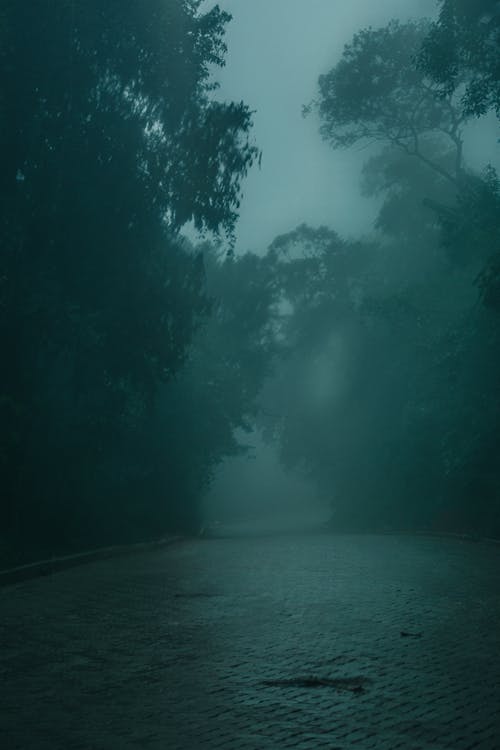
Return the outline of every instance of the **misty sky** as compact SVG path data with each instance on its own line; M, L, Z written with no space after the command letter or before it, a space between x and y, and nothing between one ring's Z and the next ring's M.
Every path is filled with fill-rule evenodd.
M393 17L404 19L431 15L435 10L436 0L338 0L218 0L218 4L234 16L227 30L228 55L226 68L216 73L221 85L218 97L245 101L254 111L254 136L263 153L262 168L253 170L246 181L238 231L238 251L249 249L262 252L277 234L289 230L303 221L316 225L325 222L344 234L356 234L371 228L376 208L366 200L360 207L358 185L359 171L367 156L367 151L335 152L320 140L316 117L302 118L301 108L315 96L318 75L332 67L341 55L344 44L362 27L384 25ZM212 6L214 2L206 2L205 8Z
M338 61L344 46L356 31L367 26L383 26L394 16L402 20L435 15L437 0L342 0L218 0L218 4L234 16L227 30L228 55L226 68L215 73L221 85L217 98L244 101L254 110L254 137L263 154L261 171L255 167L244 184L244 195L237 232L237 250L263 252L277 234L288 231L304 221L314 225L327 224L344 235L355 235L371 230L377 205L361 198L358 187L360 170L369 155L365 148L334 152L319 136L317 119L314 115L304 120L300 109L315 96L318 76L327 71ZM490 126L489 141L494 142L497 132ZM202 8L207 9L215 3L208 0Z

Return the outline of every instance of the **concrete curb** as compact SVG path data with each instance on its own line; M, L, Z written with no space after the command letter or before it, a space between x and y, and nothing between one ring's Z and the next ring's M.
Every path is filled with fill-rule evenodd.
M159 549L181 540L182 536L172 536L149 542L144 542L125 545L118 545L91 550L71 555L47 559L8 569L0 570L0 587L11 585L40 577L47 576L82 565L92 562Z
M485 537L478 534L463 533L457 532L436 531L416 530L418 531L398 530L391 531L375 532L381 535L391 535L406 536L425 537L451 539L459 541L467 542L482 543L486 542L500 544L500 539Z
M500 539L491 537L482 536L478 534L472 534L455 532L416 530L409 530L371 531L351 529L333 529L329 528L321 530L325 533L349 535L350 534L364 536L411 536L420 538L424 537L450 539L463 542L496 544L500 545Z
M215 529L208 528L202 536L207 539L214 539L252 536L257 537L290 536L298 534L342 535L369 536L395 536L425 538L437 538L453 540L460 542L500 544L500 539L483 536L479 534L441 531L397 529L387 530L372 530L343 527L336 528L327 524L322 524L305 529L293 528L283 530L269 529L261 529L248 531L244 526L238 527L233 525L228 527L221 526Z

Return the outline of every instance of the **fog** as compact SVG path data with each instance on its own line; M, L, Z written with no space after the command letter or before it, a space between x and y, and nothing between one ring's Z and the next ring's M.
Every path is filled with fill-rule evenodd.
M217 3L233 16L226 35L228 49L226 67L215 76L220 86L218 97L229 100L242 98L255 113L253 135L263 154L261 170L254 168L245 182L237 232L237 250L263 253L275 236L303 221L315 225L327 224L343 234L357 234L371 231L378 205L360 198L359 174L371 151L366 145L342 152L335 152L318 137L318 119L313 115L304 119L302 109L316 96L318 76L337 63L344 46L360 28L384 26L392 19L434 18L438 12L436 0L385 0L375 3L357 0L347 3L337 0L315 0L309 3L298 0L259 0L249 3L244 0L229 0ZM466 143L466 156L475 164L500 161L495 146L498 135L498 125L495 115L483 121L469 124L470 136ZM214 2L205 2L208 9Z
M364 530L439 531L499 535L499 294L498 3L426 1L234 0L191 2L152 0L148 12L129 0L121 6L94 1L48 8L43 25L36 22L37 5L12 3L5 9L0 44L6 82L0 99L4 143L2 248L0 275L2 366L0 374L0 464L4 479L0 544L6 562L20 562L105 545L156 539L163 534L207 534L230 523Z
M297 748L500 748L500 546L500 1L488 0L12 0L0 4L0 196L0 600L1 750Z
M218 4L233 15L226 38L228 49L226 67L215 76L220 86L216 96L229 101L242 96L254 113L253 138L262 152L261 168L254 167L245 181L236 234L236 253L251 251L263 256L274 237L303 222L313 226L327 225L344 237L371 236L382 202L378 195L367 197L361 189L361 171L370 157L380 152L380 144L366 143L342 150L334 150L318 136L319 122L316 112L303 117L302 108L317 96L319 76L338 63L344 46L360 28L381 27L396 17L401 22L423 18L437 19L438 5L434 0L387 0L376 4L358 0L348 3L331 0L316 0L312 3L286 0L246 2L242 0L229 0ZM264 516L263 496L273 509L280 505L285 517L290 495L316 518L316 507L325 508L315 488L301 472L283 473L276 445L253 435L260 447L251 456L225 460L218 470L205 507L208 524L212 518L253 515L257 507ZM347 331L336 331L307 365L301 384L305 405L313 411L334 400L347 399L348 381L355 366L345 352L354 345ZM464 125L464 160L471 169L480 170L487 164L500 166L497 116L491 112ZM464 293L472 298L474 293L468 289Z
M263 439L260 433L256 432L238 435L240 442L247 447L248 453L244 458L228 460L220 467L217 478L204 500L204 523L201 534L271 534L284 532L315 531L329 520L331 513L330 503L325 499L319 498L313 487L305 478L286 471L281 464L276 446Z

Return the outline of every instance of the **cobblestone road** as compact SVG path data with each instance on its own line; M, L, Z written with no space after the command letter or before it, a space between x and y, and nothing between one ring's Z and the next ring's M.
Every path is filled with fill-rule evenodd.
M300 748L418 750L500 749L500 546L440 539L384 536L313 535L300 537L217 539L182 542L165 549L130 557L99 562L0 590L0 747L4 750L98 750L138 748L170 750Z

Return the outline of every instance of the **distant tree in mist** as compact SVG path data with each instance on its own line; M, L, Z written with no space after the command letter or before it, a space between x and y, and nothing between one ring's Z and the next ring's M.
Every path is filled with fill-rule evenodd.
M491 111L500 117L500 6L496 0L442 0L439 18L431 27L424 41L418 59L419 69L431 78L443 97L451 96L458 99L465 117L479 117ZM455 206L450 210L437 209L443 228L443 238L446 245L469 257L480 248L486 261L477 279L482 301L492 308L500 309L500 205L498 177L490 165L481 178L470 182L462 189Z
M462 141L461 128L467 116L458 108L454 92L443 93L439 86L416 65L416 58L430 28L427 21L402 23L392 20L385 28L360 30L345 47L341 59L330 71L319 78L319 96L313 104L317 108L321 121L321 135L335 148L348 147L358 143L371 143L390 144L422 162L448 180L456 183L460 178L462 167ZM427 142L444 137L454 152L454 163L446 166L430 157Z
M438 24L392 22L382 29L357 32L333 70L319 78L318 108L322 135L335 148L376 142L381 148L366 164L362 176L362 192L381 201L373 242L345 242L330 230L304 227L277 238L270 249L288 303L282 343L292 352L277 371L274 389L269 390L279 404L277 428L284 462L306 470L322 495L332 498L334 527L471 530L500 534L499 390L500 347L498 249L499 229L498 178L491 166L480 175L469 170L463 158L464 123L495 105L495 87L492 60L496 15L472 5L445 2ZM455 44L462 44L462 68L448 86L431 68L431 52L439 63L439 39L453 5L456 25L466 17L482 25L477 34L489 35L484 51L465 49L474 39L456 26Z
M211 312L194 336L185 364L173 383L165 389L157 421L159 432L153 439L169 459L163 465L165 471L189 478L190 497L186 507L191 515L210 484L216 468L224 457L239 455L243 450L235 435L236 431L251 431L258 411L258 398L264 382L271 372L279 348L275 337L276 299L276 284L265 259L249 253L238 257L219 256L214 247L207 244L203 248L206 272L206 289L211 301Z

